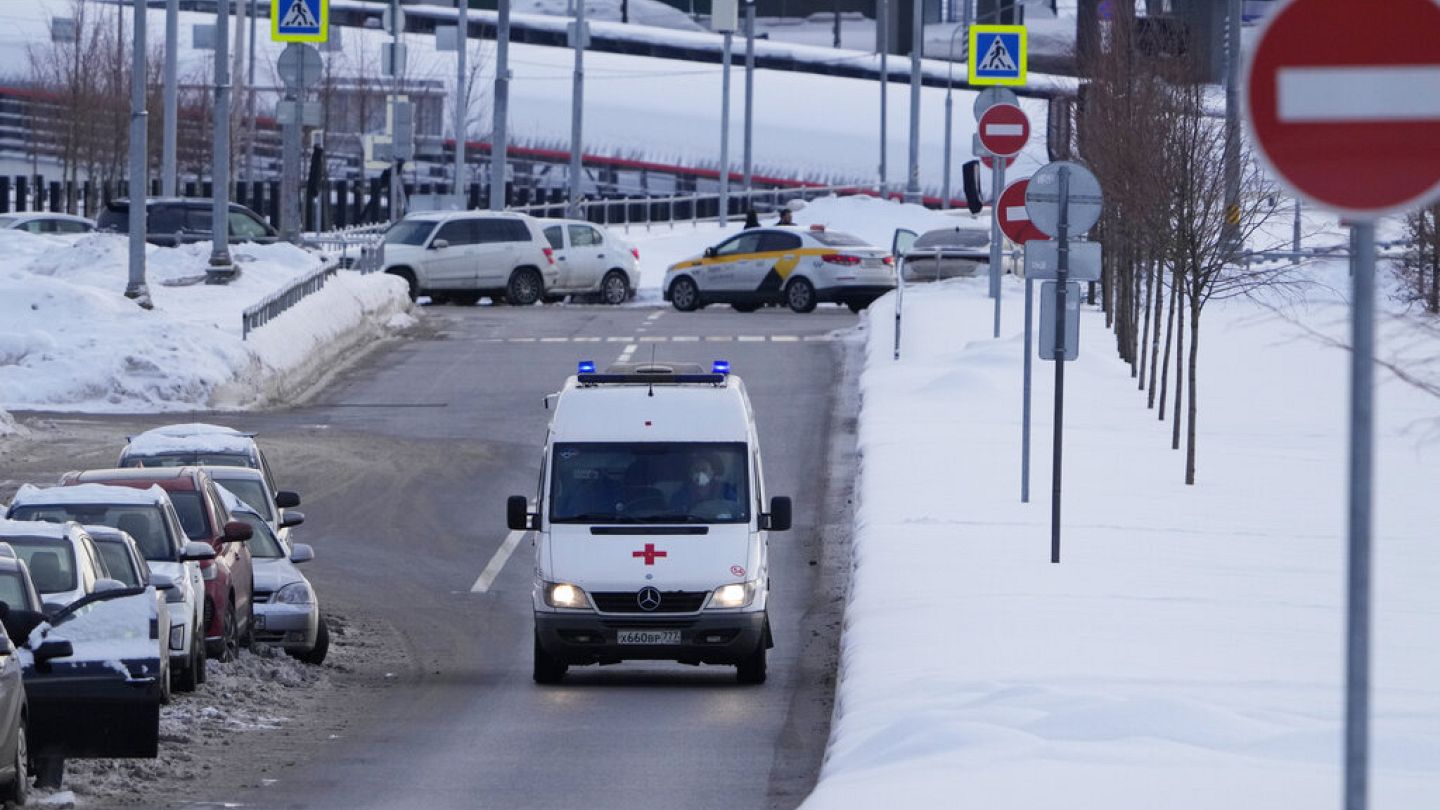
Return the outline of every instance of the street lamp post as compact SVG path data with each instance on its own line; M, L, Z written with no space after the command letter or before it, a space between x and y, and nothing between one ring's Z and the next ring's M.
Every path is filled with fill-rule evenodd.
M908 175L906 190L907 202L919 203L921 199L919 172L919 139L923 34L923 0L913 0L912 21L911 58L909 156Z
M503 210L505 206L508 98L509 71L508 66L508 53L510 22L510 0L499 0L497 8L496 61L491 142L490 193L489 206L491 210Z
M752 156L754 76L755 53L754 48L755 14L755 0L747 0L745 4L746 26L745 99L743 149L744 154L743 158L744 188L747 195L747 209L751 207L748 203L753 202L753 197L749 196L752 190Z
M949 209L951 199L952 153L953 103L952 93L953 85L954 47L956 35L964 31L966 26L962 25L956 27L952 32L948 46L949 64L947 68L947 90L945 100L944 160L942 188L942 208Z
M455 120L454 193L461 201L461 210L468 207L466 192L466 127L468 116L468 107L469 85L467 77L468 0L457 0L457 75Z
M581 200L583 195L582 132L584 69L583 62L586 29L585 12L585 0L575 0L575 17L573 38L574 54L574 64L572 94L572 123L570 148L569 215L577 219L582 217Z
M146 47L146 0L133 0L134 19L129 162L129 276L124 295L148 310L152 307L145 274L147 174Z
M230 0L216 0L215 73L212 166L212 250L206 275L206 284L226 284L234 278L237 272L228 248L229 231L230 163L230 104L231 100L229 38Z

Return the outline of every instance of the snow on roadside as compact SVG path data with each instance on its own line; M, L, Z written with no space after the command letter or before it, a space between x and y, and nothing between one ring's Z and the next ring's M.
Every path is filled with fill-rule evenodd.
M122 295L127 278L126 237L97 233L80 237L48 237L7 230L0 233L0 254L10 259L0 274L0 408L106 412L173 411L220 405L243 408L275 394L271 381L302 372L323 355L322 345L368 324L378 333L392 314L408 309L403 283L391 277L339 273L320 291L242 341L241 311L321 265L319 257L288 244L235 246L234 257L244 272L229 286L202 283L210 246L197 244L173 248L147 248L147 277L155 309L144 311ZM221 386L229 386L224 403L212 397Z
M1036 362L1031 504L1019 504L1022 284L1007 278L1002 340L991 340L991 307L982 278L907 287L903 359L892 361L890 329L869 329L861 384L859 505L834 723L822 777L805 810L893 805L1041 809L1067 807L1190 809L1226 806L1302 808L1334 806L1340 794L1343 693L1347 353L1320 344L1300 327L1343 339L1347 322L1343 303L1326 291L1280 315L1246 300L1210 304L1201 343L1199 481L1184 487L1182 454L1169 450L1170 426L1148 411L1096 310L1084 310L1080 361L1066 366L1063 564L1048 563L1052 364ZM1440 648L1425 642L1440 619L1440 549L1433 543L1440 520L1440 402L1382 372L1378 394L1372 793L1378 807L1428 807L1440 800ZM870 324L890 322L893 295L870 307ZM1343 277L1343 266L1317 271L1318 276ZM1382 345L1407 339L1387 330Z

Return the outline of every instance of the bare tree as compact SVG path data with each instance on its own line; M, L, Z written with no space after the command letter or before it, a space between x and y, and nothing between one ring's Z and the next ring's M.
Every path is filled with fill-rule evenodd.
M1401 282L1400 298L1407 303L1419 302L1425 311L1434 314L1440 314L1440 203L1412 212L1405 217L1405 231L1408 245L1400 261L1395 264L1395 270Z

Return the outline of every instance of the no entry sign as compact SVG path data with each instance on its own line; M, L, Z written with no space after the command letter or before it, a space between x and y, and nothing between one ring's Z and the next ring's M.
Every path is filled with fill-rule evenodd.
M1322 206L1365 220L1418 206L1440 194L1440 29L1440 5L1433 0L1367 0L1363 19L1356 18L1357 5L1343 0L1291 0L1271 15L1248 62L1245 77L1247 119L1262 156L1280 179L1298 194Z
M1009 157L1018 154L1029 140L1030 126L1027 116L1018 106L1007 104L997 104L986 109L981 116L978 123L978 134L982 145L995 156Z
M1023 244L1029 241L1047 239L1046 235L1031 223L1025 204L1025 192L1030 180L1024 179L1011 184L1004 190L996 207L1000 227L1006 237L1016 244Z

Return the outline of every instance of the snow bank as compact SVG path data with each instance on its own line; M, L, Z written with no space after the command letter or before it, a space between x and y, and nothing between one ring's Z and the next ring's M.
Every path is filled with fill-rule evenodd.
M903 359L891 360L893 295L873 305L861 382L859 506L834 724L822 778L804 810L863 807L1106 808L1331 807L1340 796L1343 695L1347 353L1313 339L1345 337L1346 310L1327 293L1282 315L1249 302L1213 302L1201 342L1198 485L1183 486L1183 454L1169 450L1170 426L1148 411L1096 310L1084 309L1080 361L1066 366L1063 564L1048 563L1053 365L1036 362L1032 504L1019 503L1023 283L1007 278L1003 338L994 341L984 278L908 287ZM1432 807L1440 800L1440 649L1431 640L1440 617L1440 552L1434 540L1440 514L1440 402L1382 372L1378 394L1372 791L1378 807ZM1387 320L1380 352L1418 341L1402 320ZM1343 278L1343 266L1315 272Z
M64 238L0 231L0 254L10 258L0 275L0 409L125 412L190 410L199 407L244 407L289 396L360 336L374 338L393 314L409 307L402 281L388 277L339 273L320 291L242 340L242 310L320 266L320 258L288 244L235 246L234 257L244 270L236 281L226 286L201 284L209 253L209 244L147 249L147 275L155 308L147 312L122 296L127 277L127 238L107 233Z

